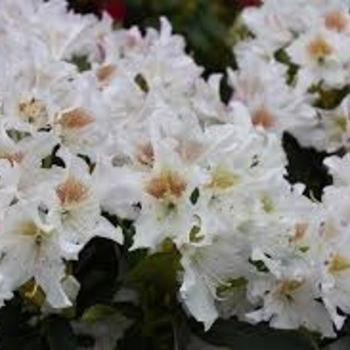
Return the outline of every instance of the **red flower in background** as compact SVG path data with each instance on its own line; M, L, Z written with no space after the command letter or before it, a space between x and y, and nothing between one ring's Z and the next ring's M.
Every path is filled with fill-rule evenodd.
M242 8L252 6L258 6L260 5L262 1L260 0L239 0L239 6Z
M105 12L107 12L114 20L119 21L123 20L125 18L126 14L126 8L122 0L103 0L99 2L99 9L100 13Z

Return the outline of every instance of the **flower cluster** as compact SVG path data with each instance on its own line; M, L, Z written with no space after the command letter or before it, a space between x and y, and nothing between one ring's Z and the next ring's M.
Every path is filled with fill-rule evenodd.
M316 203L302 195L303 185L290 185L285 178L286 159L279 138L286 129L314 145L330 148L341 145L329 132L331 125L346 130L348 119L337 120L338 111L324 111L316 104L318 95L345 87L350 62L343 48L350 39L345 1L265 1L261 8L248 8L242 18L255 37L236 46L239 70L228 72L234 91L231 102L225 104L220 97L221 74L202 78L202 70L186 52L183 38L172 34L170 24L162 18L160 30L148 29L144 36L138 28L114 30L110 17L81 16L68 11L64 0L43 1L39 0L3 0L0 4L0 254L0 302L12 297L12 293L29 281L44 292L48 304L54 308L64 308L72 304L65 290L65 284L69 279L67 262L77 259L80 251L93 236L102 236L123 244L123 233L106 218L113 216L132 220L135 230L131 249L146 248L152 253L161 251L170 244L179 256L181 268L178 272L179 298L188 312L208 329L218 317L236 316L250 322L269 321L272 327L284 328L304 327L327 336L334 336L334 326L341 328L345 313L350 312L350 263L348 230L350 203L347 198L339 200L350 184L345 174L350 167L350 158L329 158L327 163L335 178L335 185L326 189L324 203ZM295 10L303 5L308 10L302 13ZM343 132L340 140L347 140Z
M349 147L349 88L350 58L347 52L350 42L350 23L349 4L348 0L294 1L279 1L267 0L259 7L250 7L243 12L242 22L248 33L247 38L234 47L240 71L231 74L231 82L236 91L234 99L243 101L249 108L253 122L279 134L288 131L294 134L303 145L312 146L320 150L334 151L340 147Z
M244 37L234 48L238 66L237 70L228 70L230 84L234 90L231 103L241 102L249 111L251 121L257 130L264 130L275 135L280 139L284 132L292 133L303 146L311 146L322 151L346 153L349 141L349 90L350 56L345 53L350 43L350 25L349 2L345 0L319 1L285 1L265 0L260 7L248 8L241 15ZM287 213L279 216L279 220L293 215L294 235L288 236L286 226L282 235L275 230L279 226L264 219L259 227L264 227L265 236L262 242L254 241L258 246L253 247L251 259L261 261L265 275L260 282L258 277L248 283L248 301L254 304L254 310L244 316L251 321L269 321L271 326L279 328L293 328L304 327L317 330L327 337L333 335L330 319L337 330L341 328L349 311L349 257L348 253L349 229L348 213L350 203L345 194L349 189L349 181L346 174L349 166L349 155L342 158L335 156L326 159L325 163L334 179L334 185L325 188L321 203L315 203L308 209L305 199L289 198L279 189L279 193L287 202ZM266 232L272 232L273 241L268 241Z

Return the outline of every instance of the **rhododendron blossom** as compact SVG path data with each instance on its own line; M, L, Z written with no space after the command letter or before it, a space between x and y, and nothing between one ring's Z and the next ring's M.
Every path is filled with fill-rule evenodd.
M99 19L91 15L79 15L69 11L64 0L3 0L0 4L0 305L29 283L44 294L46 310L65 308L74 304L76 293L68 293L67 280L74 284L69 267L92 238L103 237L122 245L125 239L120 223L127 219L133 229L129 253L142 248L150 254L163 252L169 245L179 261L176 272L177 299L187 313L209 329L218 318L236 317L250 323L268 322L271 327L286 329L306 328L325 337L333 337L343 325L350 310L350 279L349 228L350 200L349 155L328 157L325 162L335 182L326 188L319 203L303 195L304 185L287 182L287 159L281 140L285 131L293 134L301 144L331 151L349 148L349 95L350 57L347 49L350 44L350 18L347 1L335 0L264 0L260 6L245 9L240 19L249 33L235 48L237 69L228 69L228 81L234 92L226 104L220 94L221 74L203 77L203 70L186 51L184 38L173 33L168 19L160 18L160 30L148 28L144 33L136 27L114 30L112 18L106 13ZM328 106L323 97L341 92L345 95L337 105Z

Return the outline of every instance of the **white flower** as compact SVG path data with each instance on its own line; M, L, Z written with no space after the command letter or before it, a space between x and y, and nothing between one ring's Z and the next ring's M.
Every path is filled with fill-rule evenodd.
M54 148L58 142L57 138L51 133L44 133L38 134L34 137L28 136L21 140L16 142L7 135L6 131L2 129L0 139L0 156L3 166L0 171L1 177L0 184L5 191L12 194L12 200L23 198L31 199L45 197L45 193L58 179L63 174L60 168L54 166L50 169L41 167L45 158L50 157ZM13 137L17 135L16 131L11 130L7 132Z
M84 35L89 34L88 29L96 24L97 19L93 16L83 16L73 13L73 11L67 11L67 3L63 0L54 0L49 2L39 1L25 1L21 0L15 2L5 1L1 11L3 16L7 21L7 25L16 28L21 34L26 33L27 36L41 41L46 46L53 60L61 60L69 58L75 53L79 54L84 42Z
M175 154L164 149L160 157L155 156L155 165L151 173L146 176L143 181L143 191L140 203L142 210L140 215L135 222L136 232L133 248L144 247L154 248L158 245L166 238L172 238L180 244L184 239L186 242L189 233L196 222L194 207L191 202L190 197L195 188L197 178L194 169L185 165Z
M269 321L271 326L275 328L286 329L293 329L301 327L305 327L318 332L325 336L334 336L333 328L325 307L316 299L320 297L317 287L317 276L313 276L313 271L307 261L299 259L292 259L286 262L272 260L257 251L253 253L253 259L263 261L269 270L269 274L253 281L250 290L254 298L260 297L262 300L262 307L257 310L252 312L247 315L248 319L254 322Z
M325 149L329 152L335 151L343 147L348 148L350 141L350 97L346 96L342 101L340 105L335 108L331 110L319 110L320 122L320 128L323 135L322 140L321 138L322 143L318 148ZM314 144L318 144L315 141Z
M322 256L323 260L322 271L322 299L335 325L339 330L343 325L346 317L338 312L340 310L347 315L350 311L350 301L348 297L350 285L350 257L348 252L349 240L349 224L350 202L346 196L350 183L347 175L350 164L350 159L348 154L342 158L335 156L326 159L325 163L328 167L333 177L333 185L329 186L324 189L323 202L323 221L324 223L322 232L324 244L323 252Z
M347 154L342 157L343 158L336 156L329 157L324 160L325 165L327 166L333 177L334 185L337 188L342 188L345 186L349 186L350 184L350 180L348 176L347 177L348 172L350 169L350 155L348 154ZM330 190L334 187L328 187L327 186L326 191Z
M120 228L116 229L109 221L102 216L102 209L100 205L100 195L99 188L89 173L88 167L84 161L79 158L69 157L66 161L66 171L60 182L55 186L51 200L47 201L48 209L48 221L55 226L60 235L60 239L67 248L74 247L80 251L87 242L95 236L105 237L120 243L124 242Z
M257 36L260 41L267 42L267 47L269 47L272 52L287 44L292 38L292 34L287 25L284 15L279 9L289 10L285 0L283 7L276 4L276 1L271 1L261 8L249 8L242 13L242 21L255 36ZM290 14L293 12L289 11L287 12Z
M204 122L208 122L210 120L221 120L227 123L227 120L222 119L227 115L226 110L225 104L221 101L220 90L220 84L222 79L222 75L218 74L214 74L209 77L208 82L203 79L197 80L197 85L195 89L195 94L193 98L193 102L194 108L198 114L198 118L203 119Z
M335 88L343 86L346 81L346 64L348 64L348 58L345 51L349 43L349 38L329 30L321 28L316 28L305 33L298 38L287 48L287 52L293 62L301 67L298 73L298 84L302 89L311 87L314 84L322 83L327 87Z
M60 139L61 145L67 148L67 150L74 154L78 154L87 156L94 162L99 153L105 146L109 139L110 129L109 131L110 121L108 115L109 111L107 107L101 103L102 98L94 78L90 76L85 76L77 78L74 89L70 93L74 98L67 106L58 111L52 124L53 131Z
M184 270L182 284L180 290L180 296L189 311L198 321L203 322L207 331L219 316L219 312L216 303L228 297L225 293L230 294L230 292L235 293L246 286L246 282L245 278L249 271L249 266L245 260L249 258L245 255L244 246L240 247L239 240L226 239L217 237L219 238L212 244L207 246L196 246L194 239L193 246L185 245L181 251L182 255L181 263Z
M0 232L1 240L0 248L1 254L0 269L0 273L4 280L3 287L1 284L1 289L14 291L25 283L34 278L35 282L35 288L40 287L45 293L47 301L52 307L59 308L63 308L71 305L70 301L63 290L62 283L65 276L65 260L76 259L78 251L71 250L68 254L61 249L59 235L53 226L46 223L38 207L37 203L25 202L10 207L7 211L6 218L2 223L2 228Z
M325 253L325 262L323 271L322 290L322 299L337 329L341 329L345 320L345 316L339 315L338 309L347 314L350 313L350 300L349 296L350 286L350 256L348 252L349 248L348 230L339 231L339 235L334 243L329 245L327 251L327 256Z
M229 70L229 81L234 89L234 93L232 97L233 101L238 100L248 107L251 117L252 123L256 126L262 127L268 130L277 133L280 137L285 130L292 132L296 128L301 128L316 124L316 112L310 105L310 97L303 91L301 92L286 83L287 72L283 66L275 61L271 60L266 62L251 55L245 54L240 62L240 70L236 72Z

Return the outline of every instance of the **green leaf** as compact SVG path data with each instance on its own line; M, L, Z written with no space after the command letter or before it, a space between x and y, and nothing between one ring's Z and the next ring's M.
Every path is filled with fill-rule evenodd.
M145 350L152 349L152 340L149 338L145 337L142 333L141 328L140 330L141 325L137 324L134 324L125 332L123 338L118 341L117 345L117 349L120 350Z
M89 61L87 56L74 55L71 60L70 62L73 64L78 68L79 72L82 72L87 71L91 69L91 64Z
M47 344L46 343L44 339L41 335L37 333L33 333L24 337L22 336L17 346L11 347L3 347L0 349L5 350L48 350Z
M193 243L197 243L201 242L204 238L203 234L202 236L201 233L201 228L198 226L193 226L189 234L190 242Z
M200 192L198 188L195 188L191 194L190 196L190 200L193 205L195 205L197 202L199 198L200 194Z
M81 318L82 321L90 323L93 323L99 320L113 315L116 311L113 307L106 305L98 304L100 305L95 305L87 309L83 314Z
M191 334L187 319L184 314L182 317L177 317L177 319L173 321L173 340L174 344L173 349L176 350L185 350L188 348L188 344Z
M39 327L33 326L29 324L29 321L32 316L32 308L30 305L26 305L26 310L24 313L24 302L17 294L12 300L7 302L0 310L0 350L48 350L45 340L41 335Z
M44 321L43 328L50 350L78 350L78 346L76 337L68 320L58 316L51 316Z
M142 312L139 307L131 303L127 302L113 302L113 307L124 316L128 319L133 320L138 320L142 319Z
M348 86L343 87L345 88L339 89L326 90L319 87L318 86L314 88L314 92L317 92L319 96L317 101L316 103L317 107L328 110L331 110L337 107L348 93L350 92L350 87Z
M119 249L117 244L107 239L96 237L89 242L80 253L78 262L74 264L74 274L81 286L77 299L76 309L77 311L77 315L82 315L86 308L99 304L109 305L112 301L116 290L116 281L118 277L119 269L118 265L119 263L118 255Z
M174 348L174 342L179 343L180 339L175 338L175 332L180 333L178 322L181 317L181 308L177 300L178 281L177 274L180 266L179 257L176 250L170 244L164 252L153 254L140 259L138 264L126 275L124 283L130 287L137 289L141 314L130 331L134 334L129 336L129 331L120 349L149 349L166 350ZM138 340L143 339L142 344L147 344L147 347L140 347Z
M350 336L346 336L342 338L333 342L324 348L324 350L349 350L350 348Z
M249 263L255 267L259 272L265 273L269 272L269 270L263 261L259 260L255 260L249 259Z
M140 286L152 286L160 291L174 291L177 287L177 281L175 277L179 267L179 257L173 252L168 252L164 253L157 253L149 256L140 261L140 263L132 270L129 273L126 277L126 282L133 285Z
M149 91L149 87L147 82L143 75L141 74L137 74L134 80L135 80L135 82L143 92L147 93Z
M266 325L250 325L234 319L232 320L218 320L211 329L206 333L202 331L200 335L205 341L213 345L227 347L234 350L261 350L265 349L270 350L315 350L319 349L315 340L310 333L299 331L287 331L271 329Z
M287 168L288 174L287 178L292 184L297 183L302 183L306 185L304 194L310 198L310 194L318 201L320 201L324 187L332 183L332 178L329 174L327 168L324 166L323 161L328 154L324 152L319 152L312 148L302 148L297 141L292 135L285 133L283 136L283 146L288 158L288 164Z

